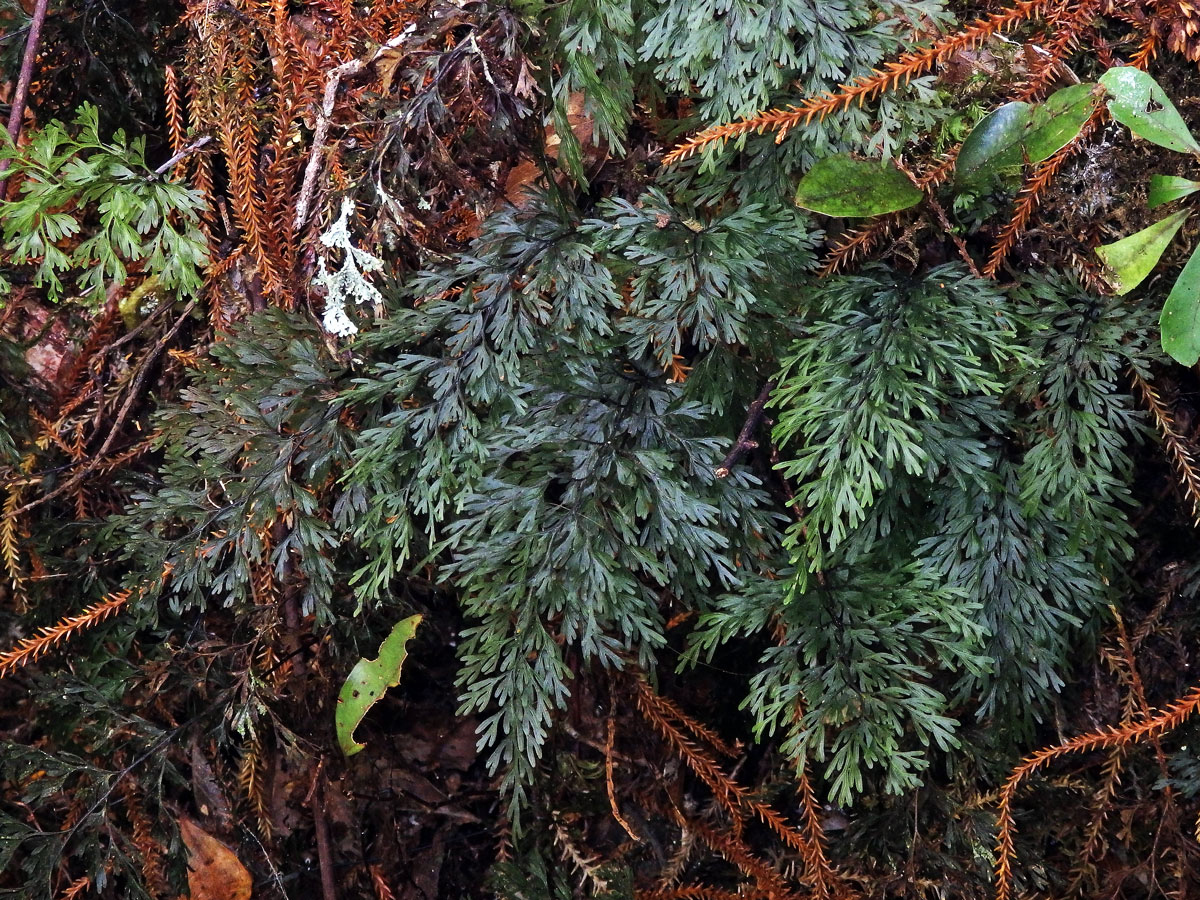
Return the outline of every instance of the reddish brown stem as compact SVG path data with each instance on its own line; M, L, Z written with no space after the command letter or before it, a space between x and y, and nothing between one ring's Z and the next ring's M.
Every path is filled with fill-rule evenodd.
M322 891L322 900L337 900L337 892L335 883L331 843L328 823L325 813L329 788L328 780L323 776L323 761L318 766L311 793L310 807L313 816Z
M7 127L8 133L15 147L19 137L39 44L42 27L46 17L48 6L48 0L36 0L17 85L14 95ZM0 200L4 199L7 179L4 175L11 161L3 158L0 162Z
M750 406L743 426L732 449L719 466L714 470L717 478L724 478L728 476L732 468L747 451L758 448L758 442L752 438L754 433L761 421L765 405L775 385L775 381L771 380L767 382L758 396Z

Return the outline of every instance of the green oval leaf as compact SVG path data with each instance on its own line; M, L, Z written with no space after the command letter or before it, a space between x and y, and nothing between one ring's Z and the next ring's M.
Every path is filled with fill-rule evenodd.
M1076 138L1099 104L1101 98L1094 83L1080 83L1058 90L1034 110L1033 119L1025 144L1026 154L1030 162L1037 163L1049 158Z
M381 645L377 659L363 658L354 666L341 689L335 712L335 723L338 742L345 755L349 757L361 751L365 745L354 741L353 733L367 712L383 695L389 687L397 686L400 679L400 671L407 654L407 646L422 618L419 614L399 621Z
M1185 366L1194 366L1200 358L1200 246L1192 254L1171 290L1160 318L1161 344L1164 351L1171 357Z
M1118 294L1124 294L1136 287L1152 270L1173 238L1190 214L1189 210L1180 210L1157 223L1114 243L1097 248L1096 253L1112 274L1114 291Z
M955 163L956 183L961 184L980 183L1002 169L1021 165L1023 161L1022 138L1032 120L1033 106L1022 101L1014 101L1000 106L981 120L964 141Z
M1200 190L1200 182L1176 176L1158 175L1151 175L1149 186L1148 197L1148 206L1152 209L1174 200L1180 199Z
M1105 87L1110 97L1108 108L1114 119L1130 128L1133 133L1157 145L1181 152L1200 154L1200 146L1163 90L1149 74L1133 67L1118 67L1108 70L1098 81Z
M956 161L956 181L960 184L979 184L1004 169L1017 168L1026 163L1038 163L1048 158L1076 138L1099 102L1092 84L1077 84L1057 91L1041 105L1033 106L1020 100L1004 104L979 122L964 142Z
M908 178L893 165L885 161L859 160L843 153L819 160L800 181L794 202L802 208L830 216L857 217L872 216L910 208L922 200L923 194Z

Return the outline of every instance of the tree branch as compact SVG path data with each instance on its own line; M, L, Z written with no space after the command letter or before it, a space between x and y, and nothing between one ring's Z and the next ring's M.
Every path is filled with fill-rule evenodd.
M746 419L734 445L719 467L713 471L717 478L724 478L728 476L732 468L746 452L759 446L758 442L752 437L763 417L765 405L776 384L775 380L770 380L765 385L759 395L750 405Z

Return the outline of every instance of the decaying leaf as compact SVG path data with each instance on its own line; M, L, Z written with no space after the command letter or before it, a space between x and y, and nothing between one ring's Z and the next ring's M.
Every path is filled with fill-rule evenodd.
M188 881L190 897L194 900L249 900L252 892L252 877L233 851L224 844L205 832L189 819L181 818L179 824L182 839L188 851Z

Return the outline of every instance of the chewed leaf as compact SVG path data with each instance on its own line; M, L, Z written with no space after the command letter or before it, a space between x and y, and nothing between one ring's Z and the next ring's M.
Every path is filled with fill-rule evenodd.
M1149 74L1132 67L1116 67L1106 72L1098 81L1107 89L1110 98L1108 108L1114 119L1130 128L1133 133L1157 145L1181 152L1200 154L1200 147L1180 115L1163 90Z
M1114 243L1097 248L1096 252L1113 276L1113 288L1117 294L1124 294L1136 287L1152 270L1173 238L1190 214L1188 210L1180 210L1159 222Z
M845 154L821 158L800 181L794 202L800 207L830 216L865 217L903 210L915 205L922 200L923 194L904 173L888 162L856 159Z
M1200 189L1200 182L1177 176L1159 175L1151 175L1148 194L1148 207L1152 209L1167 203L1190 195Z
M1183 365L1194 366L1200 358L1200 247L1193 253L1179 276L1169 295L1160 318L1161 342L1164 352Z
M352 669L340 692L335 713L336 732L339 744L346 756L353 756L366 746L354 740L353 733L370 708L379 700L388 689L399 684L401 669L407 654L407 646L422 618L419 614L398 622L382 644L377 659L362 658Z

